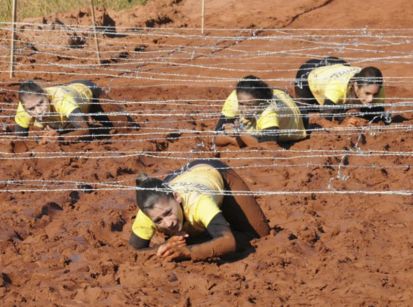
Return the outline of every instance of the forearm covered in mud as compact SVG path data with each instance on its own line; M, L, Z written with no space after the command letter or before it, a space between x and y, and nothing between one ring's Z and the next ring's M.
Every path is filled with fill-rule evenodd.
M222 213L218 213L211 221L207 227L207 231L213 239L204 243L193 245L189 247L190 249L191 259L195 261L210 258L222 256L229 253L236 251L236 240L232 232L229 224L224 217Z
M279 129L275 127L272 127L252 134L245 132L240 133L239 138L246 146L255 146L259 144L259 143L268 142L277 142L278 140Z
M196 261L222 256L236 251L236 241L234 236L230 230L220 236L204 243L200 244L193 245L188 248L190 248L191 260Z

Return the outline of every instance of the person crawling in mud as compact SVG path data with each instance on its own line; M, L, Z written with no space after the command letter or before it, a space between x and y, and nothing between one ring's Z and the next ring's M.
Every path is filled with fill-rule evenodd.
M248 248L250 240L267 235L270 229L266 219L260 207L253 196L248 194L248 187L238 174L224 163L218 160L195 160L169 175L163 180L148 177L137 179L136 197L139 210L132 226L132 232L129 242L136 250L147 250L154 234L158 231L169 237L167 241L156 248L156 255L169 261L180 260L191 260L196 261L228 255ZM244 192L244 195L239 195L234 192Z
M300 67L297 73L295 83L295 92L298 99L307 104L317 106L314 110L323 113L327 113L326 119L342 119L345 115L347 108L344 104L359 104L363 106L357 109L361 116L366 119L376 121L381 120L389 125L392 121L390 113L386 112L383 106L376 106L373 104L383 104L385 98L382 72L377 68L372 66L363 68L351 66L341 59L334 57L327 57L323 59L313 59L309 60Z
M253 75L249 75L240 80L225 102L222 109L221 116L216 125L215 129L218 133L215 139L215 143L222 146L229 144L244 146L254 146L261 142L288 142L301 140L307 138L308 120L307 115L303 113L292 98L284 91L277 89L271 89L264 81Z
M74 81L68 84L44 88L32 81L27 81L20 84L18 95L19 101L15 117L15 134L21 136L28 136L30 126L34 126L45 130L43 137L43 141L55 138L59 135L64 133L72 138L88 136L91 132L88 125L87 114L96 114L91 117L102 123L108 134L108 130L114 126L106 115L98 101L104 91L94 83L87 80L81 80L79 81ZM128 116L128 122L132 121Z

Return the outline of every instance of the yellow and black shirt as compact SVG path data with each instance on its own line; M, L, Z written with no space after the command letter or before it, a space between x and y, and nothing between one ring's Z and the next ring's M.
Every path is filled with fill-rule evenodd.
M59 128L65 126L70 115L75 109L79 108L82 113L88 113L90 103L93 96L91 89L85 85L80 83L75 83L67 85L44 88L50 102L50 114L40 120L37 120L30 115L24 108L21 102L18 103L15 119L16 124L23 128L28 128L32 124L37 127L42 128L46 125L48 125L53 128Z
M246 128L251 133L262 131L271 128L277 128L285 131L280 131L279 140L282 141L297 141L306 138L307 134L304 125L301 112L292 98L285 92L278 89L273 89L273 98L267 106L254 122L249 121L241 116L240 121ZM224 103L221 113L226 117L224 118L232 119L240 116L239 111L239 103L235 89L228 97Z
M216 215L221 212L220 207L222 204L223 198L224 182L222 177L218 170L211 166L204 164L200 164L195 166L174 178L169 184L172 190L177 193L181 198L184 218L183 231L191 235L201 233L206 230L209 224ZM141 239L146 240L150 240L156 232L156 226L149 217L140 210L137 215L132 227L132 232Z
M361 71L361 68L357 67L348 66L340 64L335 64L337 65L322 66L311 71L308 77L308 82L311 92L319 104L323 105L327 99L336 104L342 104L346 103L349 82L355 74ZM382 87L378 97L374 99L373 103L383 103L384 97L384 88Z

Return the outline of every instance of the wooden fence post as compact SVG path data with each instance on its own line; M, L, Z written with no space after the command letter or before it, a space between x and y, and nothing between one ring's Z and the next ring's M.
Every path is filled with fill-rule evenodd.
M11 39L10 58L10 73L9 77L12 78L14 77L14 69L15 49L15 37L16 21L17 1L18 0L13 0L12 5L12 24Z
M201 0L201 33L204 34L204 30L205 16L205 0Z
M93 24L93 29L95 42L97 59L99 65L101 64L100 51L98 39L96 29L96 20L95 15L94 0L90 0L90 4L92 16Z

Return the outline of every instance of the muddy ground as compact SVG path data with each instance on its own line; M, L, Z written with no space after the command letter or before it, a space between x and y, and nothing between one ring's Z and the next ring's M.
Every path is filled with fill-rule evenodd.
M354 65L380 67L384 73L388 103L412 102L412 59L413 35L411 19L413 7L409 0L377 1L338 0L206 1L205 36L200 33L200 4L196 1L159 0L125 12L97 11L102 65L97 65L94 41L90 30L91 18L88 9L31 20L17 26L16 77L8 79L8 51L10 33L3 24L1 32L0 92L2 129L0 140L0 298L4 306L22 305L103 306L139 305L144 306L247 306L343 305L348 306L409 306L413 300L413 204L410 192L413 178L411 129L413 121L409 105L389 107L395 119L392 125L370 124L365 120L348 117L341 123L328 121L315 114L311 117L312 136L287 148L274 144L262 144L255 148L212 147L211 136L223 100L230 92L238 79L248 74L254 74L267 80L270 85L293 92L292 81L299 66L307 59L333 55L344 58ZM128 246L131 224L136 214L133 187L135 177L142 172L161 177L191 159L200 157L219 157L237 170L253 190L272 227L272 234L254 242L255 252L231 261L164 263L149 254L137 254ZM141 129L128 127L120 114L110 134L89 142L66 143L57 140L41 146L38 141L43 132L35 130L22 146L8 131L16 105L17 82L28 78L37 80L44 85L67 82L74 79L90 79L104 87L110 99L102 101L131 116Z

